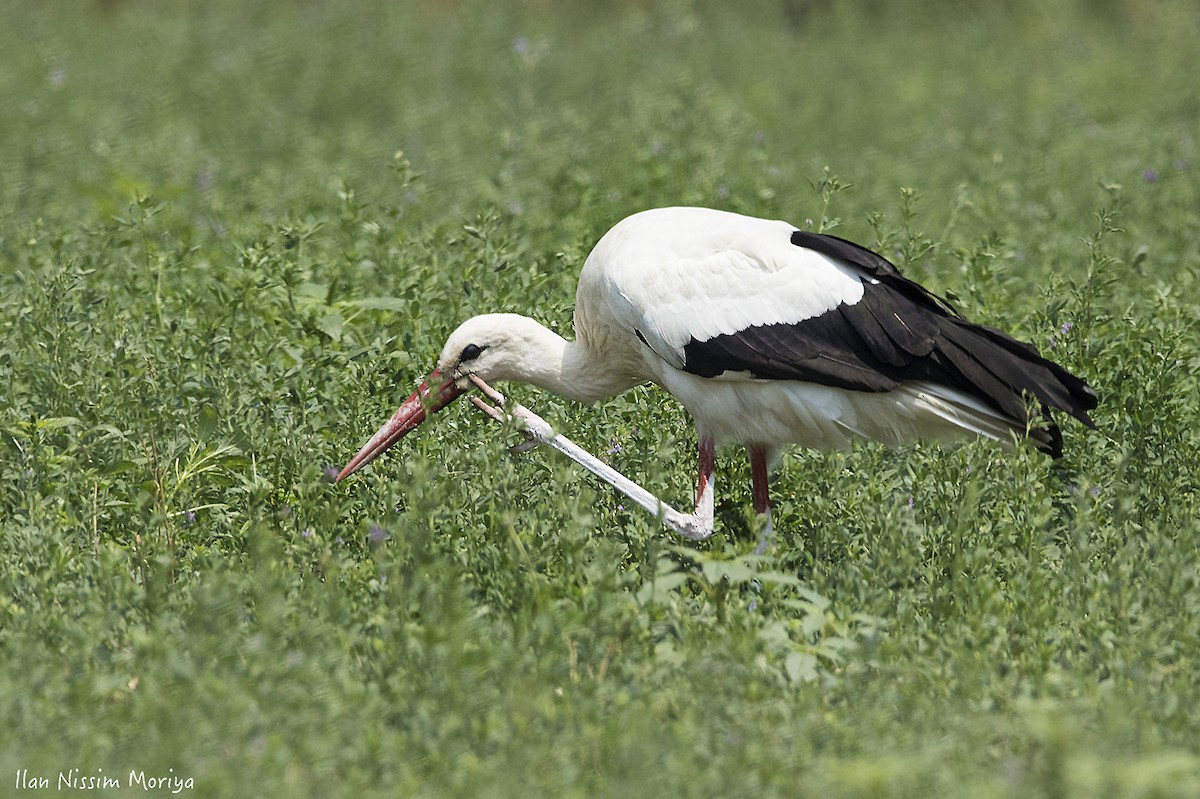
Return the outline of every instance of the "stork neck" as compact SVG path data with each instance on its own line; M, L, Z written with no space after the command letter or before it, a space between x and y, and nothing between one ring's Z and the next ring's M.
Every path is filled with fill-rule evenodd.
M536 344L522 364L522 374L511 377L583 403L590 403L616 395L641 381L608 359L599 357L586 341L568 341L549 329L539 325Z

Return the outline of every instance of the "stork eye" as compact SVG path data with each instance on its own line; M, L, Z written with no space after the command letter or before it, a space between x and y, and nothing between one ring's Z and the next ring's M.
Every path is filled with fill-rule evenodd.
M475 344L468 344L463 350L460 356L460 362L464 362L472 360L478 357L482 353L485 348Z

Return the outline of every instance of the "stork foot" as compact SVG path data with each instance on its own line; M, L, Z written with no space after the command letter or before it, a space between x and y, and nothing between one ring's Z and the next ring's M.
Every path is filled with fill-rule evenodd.
M769 506L764 513L759 514L760 518L765 515L765 519L759 535L759 541L754 551L754 555L764 555L770 548L773 537L773 518Z
M472 403L490 418L502 423L515 419L523 424L520 432L526 440L509 448L510 452L523 453L542 445L548 446L560 452L629 498L648 512L660 519L665 526L689 540L702 541L709 538L713 531L712 474L711 452L707 464L702 457L702 469L706 470L707 480L702 480L695 514L684 514L663 502L656 496L554 430L548 422L520 404L507 406L505 397L476 375L470 375L469 379L485 397L470 396ZM711 450L711 441L702 443L702 450L705 445Z
M511 417L504 409L506 397L476 375L472 374L468 378L481 392L485 398L474 396L470 397L471 402L482 412L494 420L501 423L508 421ZM537 433L537 428L525 426L520 431L525 440L506 449L512 454L523 454L547 443Z

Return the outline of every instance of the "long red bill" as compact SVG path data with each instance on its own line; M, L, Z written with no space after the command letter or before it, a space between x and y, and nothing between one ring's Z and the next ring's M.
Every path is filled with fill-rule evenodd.
M336 479L340 481L369 463L421 424L429 413L436 412L464 393L466 389L457 387L455 380L443 378L435 369L412 395L402 403L393 415L345 466Z

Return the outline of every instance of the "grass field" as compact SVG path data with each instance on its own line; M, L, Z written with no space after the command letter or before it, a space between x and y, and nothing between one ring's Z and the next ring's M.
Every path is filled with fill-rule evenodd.
M123 2L14 4L0 27L0 780L2 796L58 794L60 772L93 795L314 796L1194 797L1200 795L1200 432L1200 90L1200 12L1186 0L1051 2L665 2ZM448 331L476 311L519 311L568 332L578 271L595 238L629 212L672 203L710 205L827 229L877 248L973 318L1011 330L1088 379L1102 395L1095 432L1066 419L1064 460L976 444L789 454L775 477L777 546L756 560L746 464L732 449L719 460L718 535L701 547L678 541L553 453L505 454L519 436L455 406L354 479L332 486L327 469L341 466L431 366ZM661 391L644 387L594 409L512 385L510 393L662 496L690 502L694 435L683 412Z

